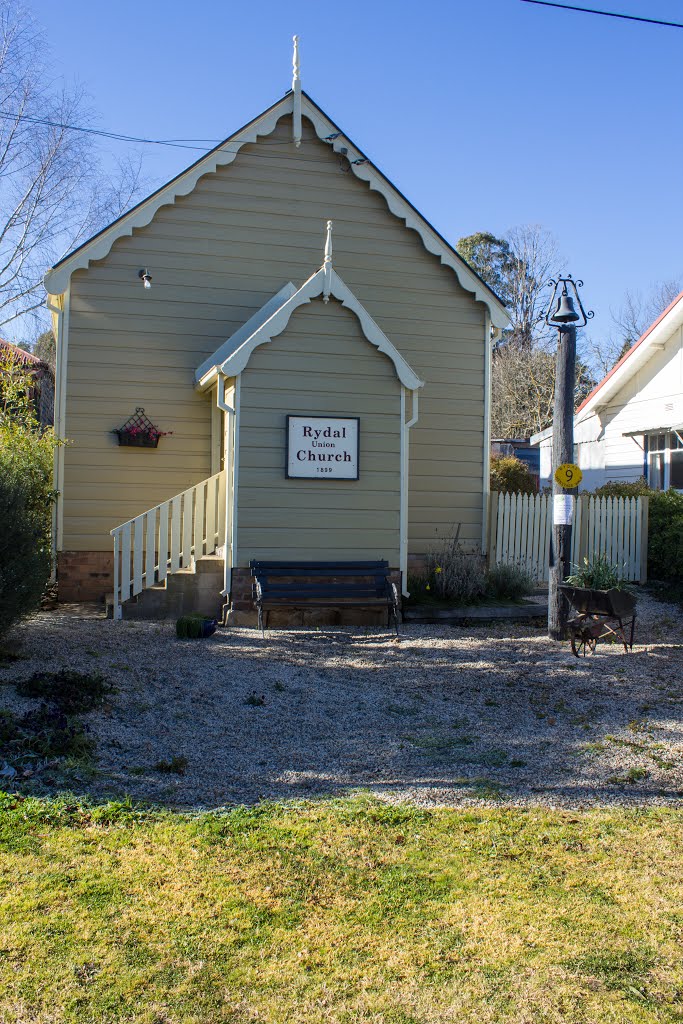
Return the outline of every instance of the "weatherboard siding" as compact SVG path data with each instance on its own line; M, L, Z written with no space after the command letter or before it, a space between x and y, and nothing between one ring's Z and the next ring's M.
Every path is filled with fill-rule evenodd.
M319 298L296 310L284 332L271 342L256 348L242 376L241 395L237 565L247 565L251 558L333 559L382 558L398 568L400 540L400 386L393 363L365 339L356 316L332 298L327 305ZM359 480L285 479L287 413L360 418Z
M592 490L610 481L633 481L643 476L645 470L642 432L630 437L635 432L662 429L680 424L683 420L683 328L678 327L661 347L654 350L650 356L602 408L595 412L577 415L574 431L578 463L583 472L581 490ZM541 477L549 480L551 471L552 438L547 438L540 444L542 462Z
M271 137L244 147L233 164L199 180L194 192L159 210L150 224L117 241L106 258L73 275L71 284L66 429L63 549L109 549L109 529L210 475L210 399L193 391L193 370L289 280L299 287L321 264L325 220L333 218L334 267L425 384L420 394L420 417L410 433L409 551L421 553L459 522L462 538L476 544L481 536L484 423L484 307L459 285L452 271L426 252L418 236L388 211L385 200L352 174L342 171L339 160L305 122L301 149L291 146L291 118L284 117ZM162 430L174 431L153 450L119 448L111 431L130 416L139 405ZM145 265L152 275L152 290L144 291L137 274ZM297 412L296 395L291 388L290 412Z

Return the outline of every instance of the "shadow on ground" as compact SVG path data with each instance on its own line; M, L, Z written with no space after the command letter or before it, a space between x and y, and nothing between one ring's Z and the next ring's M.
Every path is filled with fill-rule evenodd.
M576 660L567 646L550 642L541 628L522 624L464 627L405 625L400 644L380 630L270 632L264 642L255 630L222 630L206 641L177 641L171 624L113 623L72 609L41 614L15 631L11 641L23 658L0 670L0 706L22 709L31 705L18 699L11 683L42 668L70 667L104 674L118 689L104 710L87 717L97 744L97 767L48 768L15 784L20 789L43 792L67 785L72 792L98 800L124 796L174 807L213 807L262 800L338 796L362 788L388 800L457 805L486 801L577 806L599 803L668 803L683 798L683 635L675 610L644 595L640 598L636 651L626 656L622 648L602 646L592 658ZM158 770L161 763L177 766L178 772Z

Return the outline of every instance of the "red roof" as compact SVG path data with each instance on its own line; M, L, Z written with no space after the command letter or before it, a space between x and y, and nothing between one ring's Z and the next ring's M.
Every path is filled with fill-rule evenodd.
M20 348L12 343L0 338L0 349L4 349L10 352L21 362L25 364L38 365L42 365L42 360L38 357Z
M683 291L676 296L676 297L624 355L620 359L577 408L576 413L580 412L593 398L602 388L605 384L615 373L632 355L641 345L655 328L683 297Z

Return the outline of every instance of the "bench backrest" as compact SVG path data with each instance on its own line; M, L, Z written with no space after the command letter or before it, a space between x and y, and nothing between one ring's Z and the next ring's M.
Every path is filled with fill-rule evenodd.
M338 594L359 597L363 595L381 597L387 593L390 573L388 561L295 562L252 560L250 564L251 575L260 585L264 595L284 597L288 594L306 597L333 597Z

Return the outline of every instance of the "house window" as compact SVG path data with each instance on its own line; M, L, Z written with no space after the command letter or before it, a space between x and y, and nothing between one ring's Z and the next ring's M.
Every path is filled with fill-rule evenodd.
M677 431L671 431L647 436L647 477L649 485L653 488L659 490L665 490L672 488L683 491L683 442Z

